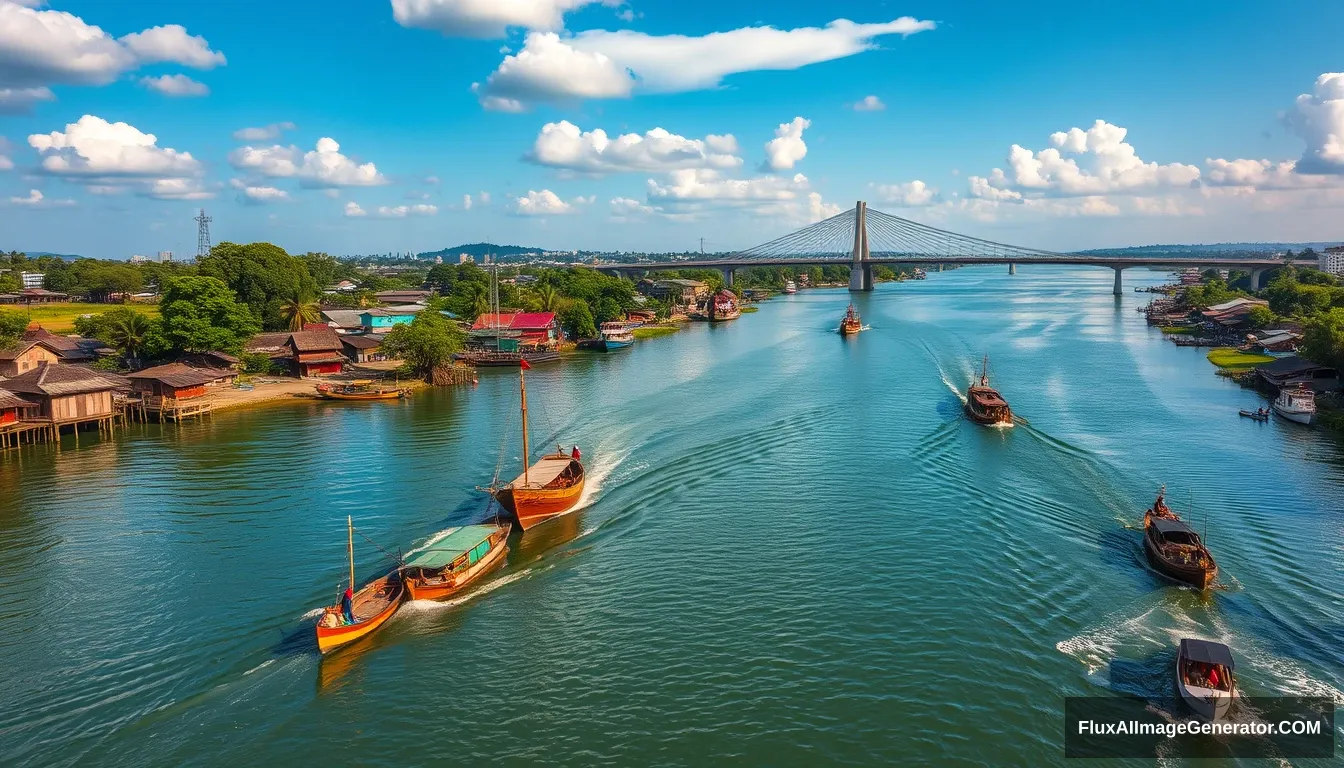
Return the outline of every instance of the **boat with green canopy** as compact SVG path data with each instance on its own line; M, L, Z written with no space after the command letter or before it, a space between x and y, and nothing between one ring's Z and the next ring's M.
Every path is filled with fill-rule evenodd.
M479 524L460 527L445 534L420 551L412 555L403 565L402 572L409 598L413 600L446 598L462 590L504 560L509 526L496 524Z

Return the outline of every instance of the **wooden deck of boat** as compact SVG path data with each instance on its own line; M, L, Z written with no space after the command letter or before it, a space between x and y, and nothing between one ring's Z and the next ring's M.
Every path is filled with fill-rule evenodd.
M544 457L531 466L526 475L526 483L523 475L519 475L510 485L514 488L543 488L557 478L570 465L571 457L555 455Z

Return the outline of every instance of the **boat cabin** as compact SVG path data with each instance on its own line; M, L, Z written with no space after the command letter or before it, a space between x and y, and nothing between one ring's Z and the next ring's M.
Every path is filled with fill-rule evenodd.
M1201 561L1204 548L1199 535L1186 523L1180 519L1160 517L1153 517L1151 522L1156 538L1165 556L1182 564L1197 565Z
M583 477L582 466L570 457L563 455L545 456L527 469L526 475L520 474L509 486L513 488L539 489L541 488L556 489L569 487Z
M1220 643L1196 639L1181 639L1179 656L1183 663L1180 672L1182 683L1188 687L1230 692L1233 687L1232 673L1235 669L1235 662L1228 647Z
M493 551L502 547L508 529L493 525L470 525L459 528L408 559L403 568L403 574L423 590L427 588L448 588L454 586L456 580L488 556Z

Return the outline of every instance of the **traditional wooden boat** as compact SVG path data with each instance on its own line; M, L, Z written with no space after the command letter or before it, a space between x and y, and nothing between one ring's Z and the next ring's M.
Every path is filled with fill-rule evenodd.
M600 330L600 347L602 351L607 352L628 348L633 346L635 340L632 329L628 323L616 321L602 323Z
M1281 389L1277 398L1272 405L1273 411L1281 417L1293 422L1310 426L1316 412L1315 393L1303 383L1295 388L1285 387Z
M1259 422L1264 422L1269 420L1269 413L1263 408L1256 411L1240 410L1240 416L1252 419Z
M984 366L978 384L973 384L968 391L965 406L966 413L976 423L994 426L1013 426L1013 414L1008 404L997 391L989 386L987 375L987 354L984 359Z
M320 653L325 654L374 632L393 616L400 605L405 592L400 573L394 570L359 589L350 595L350 611L347 617L343 604L345 598L326 608L316 624L316 637ZM354 584L353 536L353 521L348 517L348 554L351 592Z
M487 489L524 531L540 523L570 511L582 497L585 483L585 472L577 445L569 455L558 449L555 454L545 455L532 465L527 464L530 459L525 378L525 371L531 367L524 361L520 366L520 390L522 421L523 473L506 485Z
M843 335L853 335L858 333L863 330L861 320L852 303L848 307L846 314L839 327L839 332Z
M742 314L735 294L727 290L720 290L719 292L710 296L707 300L703 310L691 313L689 317L694 320L708 321L712 323L721 322L737 319Z
M1144 545L1147 558L1154 569L1168 577L1203 590L1208 588L1217 576L1218 566L1199 536L1190 526L1173 513L1170 517L1159 516L1150 512L1145 518Z
M327 399L361 401L401 399L407 396L408 390L404 388L390 388L378 386L371 380L355 380L347 384L331 383L324 383L316 385L315 389L320 396Z
M1181 639L1179 647L1175 672L1175 685L1178 695L1192 711L1202 718L1210 722L1224 719L1230 711L1238 695L1234 675L1235 663L1228 647L1220 643L1196 639Z
M509 527L502 525L471 525L458 528L408 559L401 569L409 600L441 599L459 592L496 566L503 564Z

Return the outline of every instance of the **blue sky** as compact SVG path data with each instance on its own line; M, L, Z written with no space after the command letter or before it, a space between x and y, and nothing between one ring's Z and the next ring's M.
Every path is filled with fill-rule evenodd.
M0 1L0 246L118 258L164 250L194 252L196 207L212 215L214 240L270 240L292 251L319 250L340 254L432 249L480 240L558 248L653 250L746 248L867 199L872 208L977 236L1056 250L1151 243L1344 239L1344 76L1343 3L1303 1L1286 11L1259 2L1090 4L778 1L770 5L722 0L378 0L322 2L136 3L107 0Z

